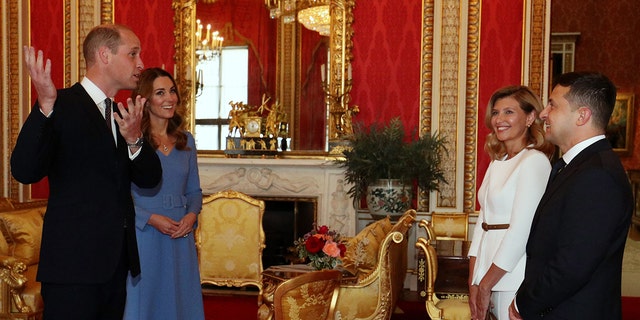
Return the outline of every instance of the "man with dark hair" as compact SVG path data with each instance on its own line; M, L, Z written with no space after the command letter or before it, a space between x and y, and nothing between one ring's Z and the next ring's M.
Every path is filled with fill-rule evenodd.
M621 285L622 259L633 207L631 188L623 166L605 136L605 130L615 104L616 88L608 78L598 73L568 73L560 76L555 83L548 104L540 116L545 126L545 138L559 147L562 157L554 164L546 190L536 210L527 245L527 259L525 277L510 308L510 319L621 319Z
M125 283L128 271L135 275L140 271L134 224L134 208L131 196L131 182L142 188L154 188L161 180L162 170L158 157L153 148L143 143L140 125L145 99L127 100L128 110L120 102L115 110L112 99L120 89L134 89L143 66L140 56L140 40L130 29L121 25L101 25L89 32L84 43L87 72L82 81L69 88L57 91L51 78L51 61L43 59L43 53L31 47L24 47L25 62L38 95L38 99L22 128L11 157L11 173L20 183L34 183L45 177L49 178L50 194L44 220L37 280L42 283L41 292L44 303L44 319L122 319L126 295Z

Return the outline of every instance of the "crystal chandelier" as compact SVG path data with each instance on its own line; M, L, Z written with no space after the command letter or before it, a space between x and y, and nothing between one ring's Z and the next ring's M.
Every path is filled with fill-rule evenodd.
M297 20L308 29L319 32L322 36L328 36L330 32L330 0L265 0L265 4L270 11L270 15L272 19L282 18L284 23L291 23Z
M207 24L206 31L200 19L197 19L196 22L197 23L195 35L196 43L196 55L199 60L211 60L215 56L219 56L222 49L224 38L220 36L218 31L211 31L211 24Z

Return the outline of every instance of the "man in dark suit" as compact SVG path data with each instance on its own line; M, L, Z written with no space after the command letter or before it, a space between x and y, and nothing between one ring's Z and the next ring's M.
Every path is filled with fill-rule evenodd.
M631 219L633 200L630 185L620 160L605 137L605 129L613 110L616 97L616 88L609 79L599 73L568 73L560 76L556 81L547 106L539 116L545 123L545 137L560 148L565 167L554 165L546 191L539 204L535 214L527 244L527 257L525 277L510 308L510 319L621 319L621 275L623 252Z
M120 89L134 89L143 66L140 56L140 41L129 28L119 25L102 25L91 30L82 44L87 67L86 76L72 87L57 91L51 78L51 61L44 62L42 51L24 47L25 61L38 95L38 99L22 128L11 157L11 170L14 177L22 183L34 183L46 176L49 180L50 194L44 222L37 280L42 283L41 291L44 302L44 319L122 319L126 294L125 280L129 270L135 275L140 271L134 224L134 208L130 192L132 182L143 188L152 188L158 184L162 175L160 162L153 148L143 142L140 125L144 99L127 100L128 110L120 102L117 107L120 114L109 112L113 104L105 98L113 98Z

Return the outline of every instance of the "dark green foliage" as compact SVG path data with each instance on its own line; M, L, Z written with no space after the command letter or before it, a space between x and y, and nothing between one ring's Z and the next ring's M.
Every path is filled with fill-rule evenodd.
M352 184L348 192L356 204L365 193L370 182L380 179L400 179L409 184L415 182L419 188L425 191L437 190L440 182L446 183L441 167L442 153L446 151L443 138L436 133L432 135L425 135L421 138L414 132L407 140L402 122L398 118L394 118L386 125L375 123L366 128L360 123L355 124L354 133L349 139L351 149L343 152L345 158L337 160L340 166L345 169L346 181Z

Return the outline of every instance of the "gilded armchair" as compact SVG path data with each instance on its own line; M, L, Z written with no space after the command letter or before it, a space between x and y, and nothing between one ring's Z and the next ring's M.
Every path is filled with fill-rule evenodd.
M415 220L416 211L412 209L404 213L395 225L390 226L390 231L385 225L389 223L388 219L379 220L365 228L347 243L347 254L366 255L373 255L373 257L359 257L354 260L364 262L373 259L374 264L370 266L356 263L356 274L359 280L354 284L341 284L336 307L335 319L390 319L398 299L404 286L404 281L407 270L407 253L408 233ZM353 264L353 258L345 260L345 268L349 269ZM378 249L372 252L363 247L361 244ZM379 243L376 239L381 239Z
M336 270L325 270L306 273L281 283L275 290L273 303L275 320L283 320L287 319L296 320L305 319L330 320L334 319L333 314L337 300L339 287L342 273Z
M456 295L446 295L446 297L438 298L435 288L435 284L438 272L438 258L436 249L432 246L432 239L435 239L435 232L432 227L430 222L421 219L418 226L425 229L427 234L427 238L422 237L418 237L415 246L421 251L424 256L418 258L418 277L419 283L424 283L424 287L419 289L420 293L425 299L425 306L427 313L432 320L465 320L470 319L471 315L468 303L468 296L464 294Z
M0 211L0 319L11 319L36 320L42 318L43 303L40 292L40 283L35 281L38 265L43 218L46 208L46 202L37 202L27 205L19 204L15 207L8 201L0 201L5 205Z
M228 190L219 192L204 198L202 210L198 219L198 225L195 236L198 253L201 283L221 286L238 287L252 285L258 287L261 297L262 285L262 252L265 246L265 236L262 226L262 222L265 206L263 201L255 199L243 193Z

